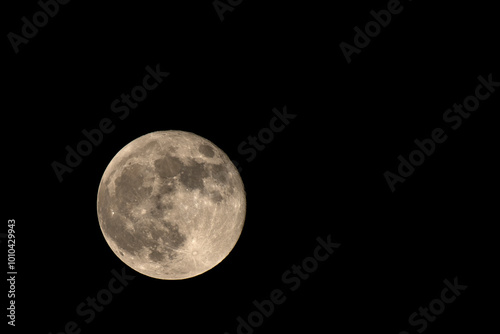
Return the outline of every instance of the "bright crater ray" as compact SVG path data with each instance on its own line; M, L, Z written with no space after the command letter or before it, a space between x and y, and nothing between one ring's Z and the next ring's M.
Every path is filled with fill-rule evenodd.
M226 154L211 142L193 133L172 130L155 132L139 137L120 150L106 168L99 186L97 201L97 211L101 230L112 251L126 264L142 274L159 279L183 279L193 277L205 272L218 264L230 253L240 236L245 219L246 205L244 186L237 170Z

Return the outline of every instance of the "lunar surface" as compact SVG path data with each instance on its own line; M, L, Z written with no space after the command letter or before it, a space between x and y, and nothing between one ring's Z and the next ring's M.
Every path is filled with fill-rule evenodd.
M108 165L100 182L97 199L97 212L101 229L110 248L124 263L142 274L159 279L186 279L203 273L217 265L231 252L241 233L245 219L246 203L244 187L238 171L226 154L210 141L192 133L180 131L160 131L144 135L133 141L120 150Z

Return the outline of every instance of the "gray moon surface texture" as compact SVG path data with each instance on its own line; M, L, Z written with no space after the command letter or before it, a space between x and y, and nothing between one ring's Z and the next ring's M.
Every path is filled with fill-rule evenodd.
M201 274L216 266L231 252L240 236L244 223L246 211L246 199L243 182L235 166L224 152L211 142L190 132L170 130L149 133L132 141L117 153L107 167L100 182L97 198L97 212L101 230L110 248L126 265L143 274L157 279L174 280L190 278Z

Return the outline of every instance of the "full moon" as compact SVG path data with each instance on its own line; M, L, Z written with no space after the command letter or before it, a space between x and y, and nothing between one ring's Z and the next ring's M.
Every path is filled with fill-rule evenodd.
M171 130L150 133L133 140L117 153L106 168L100 183L97 196L97 213L101 230L110 248L126 265L143 274L157 279L176 280L189 278L202 274L219 264L233 249L242 231L246 210L246 199L243 183L237 169L225 153L210 141L192 133Z

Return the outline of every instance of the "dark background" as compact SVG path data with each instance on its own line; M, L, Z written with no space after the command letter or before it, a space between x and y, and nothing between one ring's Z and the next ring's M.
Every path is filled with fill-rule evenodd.
M387 170L396 172L399 155L407 156L415 148L413 140L427 138L434 128L443 126L442 113L474 92L479 74L500 81L498 42L499 21L492 2L449 2L438 6L433 1L402 2L404 10L348 65L340 50L339 42L353 43L354 28L371 20L370 10L386 9L387 1L298 2L246 0L220 20L210 1L190 2L124 1L71 1L16 54L4 37L4 65L3 131L6 156L4 221L16 219L17 280L16 284L17 326L10 332L60 333L68 321L75 320L84 333L174 332L193 333L236 333L237 316L246 317L254 308L251 301L267 299L274 288L283 289L287 298L255 333L321 332L342 333L384 332L395 333L409 329L408 316L440 295L444 279L457 280L469 288L426 329L426 333L487 332L496 317L493 272L497 249L493 231L497 222L498 124L493 119L499 108L498 90L456 131L447 129L448 139L392 194L382 174ZM225 260L207 273L188 280L161 281L127 270L137 277L88 325L75 313L76 306L107 286L113 269L120 271L123 265L106 244L97 221L96 196L101 176L113 156L129 142L146 133L172 129L190 131L209 139L240 164L247 195L247 216L240 240ZM116 127L61 184L50 166L53 161L64 162L66 144L74 148L82 138L81 130L96 128L102 118L111 118ZM292 293L281 280L281 274L313 253L317 239L329 235L342 246ZM146 66L157 66L171 74L123 121L110 111L111 102L143 81ZM250 163L237 150L240 143L269 125L273 108L284 109L298 116ZM39 8L35 0L4 4L4 36L11 31L20 34L22 16L30 18Z

